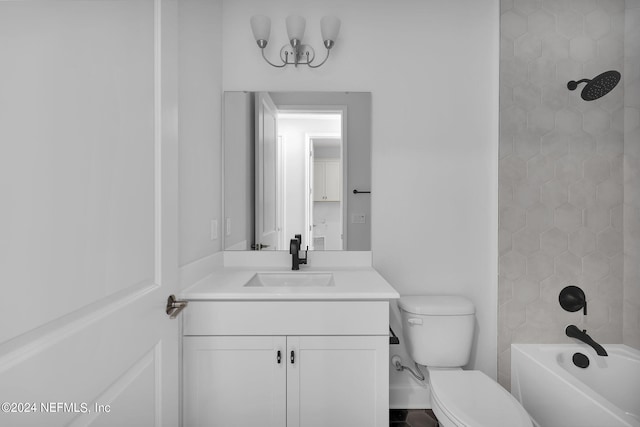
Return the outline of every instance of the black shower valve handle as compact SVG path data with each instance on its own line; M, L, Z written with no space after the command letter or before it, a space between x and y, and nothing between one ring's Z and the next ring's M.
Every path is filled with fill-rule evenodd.
M587 313L587 304L586 297L583 290L576 286L570 285L562 289L559 295L559 302L562 308L570 312L576 312L582 309L585 316Z

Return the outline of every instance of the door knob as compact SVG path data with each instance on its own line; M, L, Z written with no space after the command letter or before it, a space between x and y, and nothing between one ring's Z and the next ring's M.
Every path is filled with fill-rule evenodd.
M173 294L168 297L167 301L166 310L166 314L170 316L171 319L175 319L180 312L188 305L188 302L186 301L177 300Z

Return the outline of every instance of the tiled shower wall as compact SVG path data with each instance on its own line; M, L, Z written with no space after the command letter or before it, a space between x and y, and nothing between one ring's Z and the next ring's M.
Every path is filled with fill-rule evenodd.
M498 379L507 389L510 384L510 344L518 342L543 343L570 342L563 331L569 323L585 328L595 340L605 343L623 343L623 330L626 341L638 341L640 275L636 264L631 268L625 257L639 256L640 213L638 127L638 102L624 104L633 84L626 75L630 68L634 70L637 89L638 68L625 59L625 0L502 0L501 5L499 216L499 304ZM623 81L605 97L589 102L580 99L582 85L574 92L567 90L567 81L594 77L610 69L623 73ZM567 285L579 285L587 295L588 315L564 312L558 304L558 293ZM632 0L629 6L636 5L640 0Z
M627 7L625 13L625 44L624 85L625 101L624 136L625 161L624 166L624 209L623 213L624 233L624 275L623 330L623 343L640 349L640 0L627 0Z

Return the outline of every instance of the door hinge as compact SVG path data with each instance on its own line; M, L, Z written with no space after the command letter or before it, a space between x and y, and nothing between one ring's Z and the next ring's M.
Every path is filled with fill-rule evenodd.
M168 297L167 301L166 310L166 314L170 316L171 319L175 319L180 312L188 305L188 301L178 300L176 298L173 294Z
M264 249L262 248L266 248L270 247L270 245L259 243L257 244L252 244L251 247L252 250L259 250L257 251Z

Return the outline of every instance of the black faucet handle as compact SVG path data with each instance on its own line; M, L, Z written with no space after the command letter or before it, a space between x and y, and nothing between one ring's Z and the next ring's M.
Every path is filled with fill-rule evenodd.
M291 239L290 242L290 254L298 254L300 249L300 244L298 240L296 239Z

